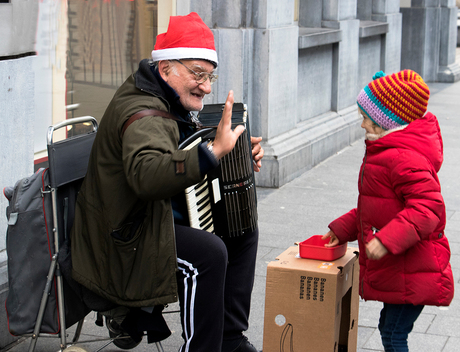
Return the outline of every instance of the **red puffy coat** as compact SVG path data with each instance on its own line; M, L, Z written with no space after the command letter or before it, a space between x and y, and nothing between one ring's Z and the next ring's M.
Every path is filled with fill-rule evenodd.
M450 247L444 233L446 218L445 207L437 174L443 161L443 145L438 121L433 114L427 113L424 118L412 122L404 129L391 132L374 141L366 140L366 153L360 170L358 204L356 208L332 222L329 226L341 242L358 240L360 252L360 294L363 299L395 304L433 305L442 306L449 305L454 295L454 285L450 262ZM379 260L369 260L366 255L365 246L373 237L377 237L387 249L389 253Z

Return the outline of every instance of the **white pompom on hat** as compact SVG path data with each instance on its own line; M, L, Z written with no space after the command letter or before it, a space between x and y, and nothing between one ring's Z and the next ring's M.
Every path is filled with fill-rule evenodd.
M153 61L187 59L201 59L211 61L216 68L218 63L217 54L215 47L213 33L209 28L202 20L197 13L193 12L185 16L171 16L167 31L157 36L152 56Z

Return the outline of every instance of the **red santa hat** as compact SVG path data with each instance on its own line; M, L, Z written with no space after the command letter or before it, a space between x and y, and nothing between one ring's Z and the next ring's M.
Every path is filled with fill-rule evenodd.
M197 13L193 12L185 16L171 16L167 31L166 33L158 34L152 55L153 61L181 59L201 59L211 61L217 68L218 61L214 41L214 37L212 32L209 28L202 20Z

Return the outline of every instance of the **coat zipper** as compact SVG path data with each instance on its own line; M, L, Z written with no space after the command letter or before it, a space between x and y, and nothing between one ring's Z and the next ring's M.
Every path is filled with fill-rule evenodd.
M360 177L361 190L363 186L363 182L364 170L366 165L367 157L367 151L366 149L365 153L363 165ZM360 220L361 234L362 241L364 241L364 236L362 222L361 210L362 212L361 206L359 216ZM358 196L361 198L361 195ZM360 204L362 204L361 202L360 200Z
M363 165L360 177L361 188L361 190L363 186L363 182L364 170L366 165L367 157L367 149L366 147ZM360 221L361 233L362 242L364 245L364 236L362 220L361 211L362 213L362 203L360 199L360 204L361 204L359 217ZM364 298L364 280L362 280L360 290L361 288L361 294ZM358 196L361 198L361 195Z

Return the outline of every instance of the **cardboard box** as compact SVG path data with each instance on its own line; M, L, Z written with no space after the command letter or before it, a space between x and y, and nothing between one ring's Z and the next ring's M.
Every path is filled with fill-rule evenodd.
M344 256L330 262L325 262L318 260L299 258L298 246L293 246L278 256L276 261L269 263L267 270L264 325L263 352L352 352L357 350L357 341L359 298L359 269L357 248L348 247Z

